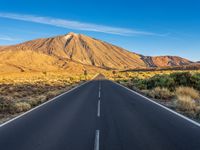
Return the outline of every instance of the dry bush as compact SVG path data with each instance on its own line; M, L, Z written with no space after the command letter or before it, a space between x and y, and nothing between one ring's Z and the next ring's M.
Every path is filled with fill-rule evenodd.
M199 92L193 88L189 87L181 87L183 86L176 88L176 96L177 98L176 105L178 109L190 115L194 116L198 115L200 111L199 110L199 105L197 100L199 99Z
M51 91L46 94L46 99L48 100L53 98L60 94L60 91Z
M153 98L153 96L151 94L150 96L151 92L150 90L141 90L141 92L145 95Z
M40 95L36 97L33 97L29 98L29 100L28 101L31 106L34 107L46 101L47 99L46 100L46 95Z
M30 109L31 109L31 105L29 103L25 102L18 102L14 104L11 111L14 113L18 113L26 111Z
M148 95L153 98L159 99L168 100L172 99L174 97L174 93L170 92L167 88L163 88L157 87L153 89L154 90L149 91Z
M2 113L2 114L10 112L10 109L13 103L13 102L12 98L8 96L3 96L5 97L0 96L0 113Z
M176 90L176 96L179 97L184 96L182 97L186 96L184 97L189 97L194 100L198 100L199 98L199 92L193 88L189 87L185 87L181 86L182 87L177 87Z
M176 105L177 103L177 108L182 111L194 111L195 113L197 106L198 105L196 105L194 100L189 96L183 95L178 95L177 97L177 101Z

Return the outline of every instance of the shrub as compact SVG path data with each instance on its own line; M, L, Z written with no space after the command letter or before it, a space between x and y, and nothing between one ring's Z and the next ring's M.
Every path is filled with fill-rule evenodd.
M41 102L36 99L32 99L28 101L30 102L28 103L32 106L30 107L34 107L40 104Z
M2 113L6 111L7 109L8 111L8 107L7 104L6 104L2 101L0 101L0 113Z
M12 107L13 101L11 97L1 97L0 95L0 113L8 113L10 110L11 105Z
M173 78L175 82L175 86L190 86L191 84L191 74L188 72L177 72L175 73L171 73L170 76L171 77Z
M46 101L46 96L44 95L40 95L37 97L33 98L29 98L29 104L33 107L34 107Z
M184 96L189 97L194 100L198 100L199 98L199 92L193 88L191 87L186 87L180 86L182 87L177 87L176 90L176 95L177 97Z
M146 80L135 78L132 80L132 86L134 86L139 89L142 90L147 89L147 84Z
M53 98L60 94L60 92L58 91L51 91L47 93L46 96L47 101L48 100Z
M158 83L160 79L160 75L156 75L151 78L147 80L147 88L150 89L155 88L157 83Z
M157 87L155 88L149 92L149 96L150 96L157 99L169 100L174 97L174 94L171 92L166 88L163 88Z
M183 111L196 111L196 105L194 100L189 96L184 95L181 95L177 96L177 101L176 105L177 103L177 108Z
M26 111L30 109L31 109L31 105L29 103L23 102L18 102L14 104L11 111L14 113L18 113Z
M191 76L191 81L192 85L195 89L200 90L200 73L197 73Z
M172 78L168 75L156 75L151 78L147 80L147 88L150 89L157 87L167 88L170 89L174 87L173 84L174 86L175 82L173 78Z
M147 96L150 96L150 93L149 95L150 91L148 90L141 90L142 93Z

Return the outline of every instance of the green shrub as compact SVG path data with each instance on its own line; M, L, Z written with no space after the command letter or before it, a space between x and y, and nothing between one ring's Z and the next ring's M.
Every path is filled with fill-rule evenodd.
M175 73L171 73L170 76L171 77L173 78L175 82L175 86L190 86L191 84L191 74L188 72L177 72Z
M197 73L191 76L191 81L192 85L195 89L200 90L200 73Z
M131 80L132 86L134 86L141 90L150 89L157 88L155 87L167 88L172 91L174 91L176 87L181 86L187 86L192 87L196 89L200 90L200 74L198 73L192 75L191 73L187 72L175 72L177 73L172 73L169 75L165 74L161 75L156 75L150 78L144 79L134 78Z
M147 84L146 80L142 79L135 78L131 81L132 85L133 86L134 86L139 89L142 90L148 89L147 88Z
M147 80L147 88L150 89L157 87L172 89L174 86L175 82L173 78L172 78L168 75L156 75L151 78Z

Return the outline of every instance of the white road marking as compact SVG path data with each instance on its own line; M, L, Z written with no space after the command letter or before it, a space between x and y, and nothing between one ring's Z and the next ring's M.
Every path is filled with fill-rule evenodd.
M100 102L102 101L98 100L98 101L97 114L98 117L100 117Z
M99 99L101 95L101 91L99 89Z
M23 116L35 110L44 105L45 105L50 102L55 100L60 97L76 89L82 86L87 83L91 82L92 81L88 81L86 82L81 84L71 89L70 90L63 93L57 96L52 99L49 100L45 102L40 105L37 106L22 114L12 119L11 119L4 123L0 124L0 127L5 126L5 125L10 123Z
M166 107L165 106L158 103L145 96L141 94L126 87L118 83L112 82L132 92L133 93L138 95L155 104L161 107L166 110L167 110L176 115L182 118L183 119L184 119L197 126L200 127L200 123L197 122L187 117L172 110Z
M100 130L96 130L95 137L94 150L99 150L99 144L100 134Z

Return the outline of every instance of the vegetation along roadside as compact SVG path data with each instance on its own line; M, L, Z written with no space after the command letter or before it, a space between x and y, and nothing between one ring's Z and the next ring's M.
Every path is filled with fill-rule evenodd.
M127 78L122 78L122 74L115 78L116 81L121 84L133 90L137 91L158 102L172 109L189 117L198 121L200 121L200 73L196 71L194 72L163 72L158 74L154 74L153 76L144 77L144 73L139 73L143 75L141 76L136 76L132 75L130 78L128 74L127 76L126 74Z
M4 74L0 75L0 123L2 123L24 112L29 110L34 107L53 98L58 95L59 95L84 82L88 79L92 78L93 75L88 75L85 73L81 75L71 75L64 72L39 72L31 73L33 72L29 73L20 73Z

